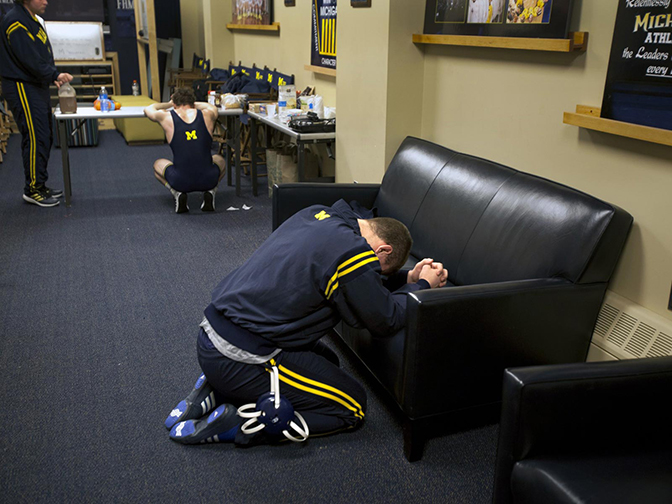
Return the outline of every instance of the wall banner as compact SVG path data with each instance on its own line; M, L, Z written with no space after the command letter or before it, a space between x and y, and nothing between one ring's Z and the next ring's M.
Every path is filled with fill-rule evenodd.
M618 8L601 112L601 117L637 124L672 130L672 0L620 0Z
M311 65L333 69L336 69L336 46L337 0L313 0L312 13Z

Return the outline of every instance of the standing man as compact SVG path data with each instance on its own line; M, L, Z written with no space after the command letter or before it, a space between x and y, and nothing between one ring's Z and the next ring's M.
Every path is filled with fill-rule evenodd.
M25 179L23 199L27 202L43 207L51 207L60 204L58 199L63 194L61 190L51 189L45 185L48 178L47 167L53 138L51 109L49 87L52 83L59 87L73 79L69 73L60 73L55 66L51 45L47 36L43 20L38 16L44 13L48 4L47 0L15 0L16 5L5 16L0 24L0 77L2 77L3 93L9 104L22 136L22 148Z
M154 164L154 175L174 196L176 205L175 210L177 214L188 211L187 192L203 192L202 211L215 211L215 194L218 183L225 174L225 159L220 155L211 155L212 136L218 116L218 111L215 106L202 102L196 102L193 90L189 88L178 88L173 94L169 103L155 103L145 108L144 113L151 120L160 124L164 130L173 154L173 161L166 159L157 159Z
M271 441L262 431L258 436L239 431L240 420L233 405L252 403L269 390L269 370L277 366L282 393L307 422L311 435L321 435L357 427L366 415L366 393L359 383L338 366L338 357L319 340L341 320L352 326L366 328L376 337L389 337L403 328L406 321L406 297L416 290L445 286L448 274L441 264L425 258L411 270L399 271L408 258L412 243L409 231L401 222L390 218L377 218L340 200L330 207L316 205L299 211L277 228L245 263L225 277L213 291L211 304L206 308L197 343L198 360L203 373L192 392L171 411L165 423L173 440L185 444L195 444L208 441L234 441L240 445ZM384 283L381 275L386 275L389 283Z

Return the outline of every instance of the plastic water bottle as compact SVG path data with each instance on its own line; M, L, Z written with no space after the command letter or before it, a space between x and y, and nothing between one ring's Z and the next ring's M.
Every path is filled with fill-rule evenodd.
M136 80L134 80L132 86L132 95L135 96L139 96L139 86Z
M110 112L112 109L112 103L109 99L105 86L102 86L99 94L100 108L100 112Z

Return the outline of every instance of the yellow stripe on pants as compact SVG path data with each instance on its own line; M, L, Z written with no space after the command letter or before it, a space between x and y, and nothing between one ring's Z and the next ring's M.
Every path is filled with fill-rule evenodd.
M17 82L17 86L21 102L23 106L25 117L26 115L26 122L29 130L30 148L29 160L30 186L33 190L36 185L36 142L34 128L28 100L25 91L24 83Z

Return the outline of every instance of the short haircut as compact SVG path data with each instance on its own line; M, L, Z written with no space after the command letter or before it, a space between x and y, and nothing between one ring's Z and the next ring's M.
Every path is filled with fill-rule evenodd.
M388 258L389 260L389 267L395 272L402 268L408 259L413 242L410 232L405 225L396 219L385 217L376 217L378 218L368 219L374 233L387 244L392 246L392 251Z
M175 106L189 105L189 106L193 107L196 100L195 94L192 88L177 88L174 92L171 97L172 101Z

